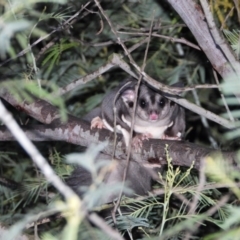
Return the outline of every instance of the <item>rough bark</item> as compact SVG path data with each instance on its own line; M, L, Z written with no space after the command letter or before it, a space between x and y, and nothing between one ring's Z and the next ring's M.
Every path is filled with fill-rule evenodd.
M206 21L206 17L203 12L202 7L194 1L190 0L178 1L180 0L167 0L179 15L188 27L192 33L201 48L206 55L215 70L221 75L224 80L229 79L230 76L240 76L240 65L230 48L223 38L219 32L219 38L212 34L213 30L218 31L217 29L212 29L212 26L209 26L208 22Z
M183 166L187 167L191 166L194 160L194 169L200 169L201 161L203 161L206 157L216 153L222 154L227 162L237 164L235 152L224 152L218 151L191 143L184 141L174 141L166 140L151 139L143 141L143 146L139 152L132 149L131 159L132 159L143 164L154 164L163 165L167 164L166 157L166 143L168 146L168 151L174 165ZM73 116L69 116L67 124L61 124L58 120L48 125L36 125L33 127L23 127L24 131L31 140L36 141L62 141L87 147L91 144L95 144L108 141L108 145L104 148L103 153L112 156L114 147L114 134L106 129L100 129L102 130L95 129L91 130L89 123ZM118 159L126 159L126 148L122 136L118 134L117 138L115 156ZM0 141L14 141L14 139L5 127L0 127Z

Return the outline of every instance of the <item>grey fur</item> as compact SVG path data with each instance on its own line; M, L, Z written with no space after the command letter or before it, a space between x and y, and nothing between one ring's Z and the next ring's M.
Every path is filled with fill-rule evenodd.
M126 179L126 184L129 188L133 190L134 194L125 194L129 197L133 197L135 194L143 196L147 194L151 189L151 172L146 168L134 161L130 161L128 168L129 173ZM84 168L79 166L73 172L66 182L80 197L84 196L83 186L88 187L92 184L92 178L90 173ZM123 160L119 160L114 168L105 176L104 181L107 187L115 186L114 185L123 181L123 177L124 171L126 167L127 161ZM109 203L118 197L119 193L111 193L107 195L106 194L102 196L98 204L100 205L105 203ZM96 161L101 161L102 154L97 157ZM104 155L104 160L111 161L111 157L107 159Z
M163 138L167 139L182 138L185 130L185 114L184 109L177 104L164 97L165 96L143 83L140 86L138 96L134 127L134 133L151 134L153 138ZM130 79L108 93L103 100L101 107L101 117L107 124L107 128L112 131L114 124L114 115L113 110L114 104L114 100L117 94L119 94L115 103L116 109L116 124L125 136L126 132L130 133L131 120L133 113L133 103L136 98L135 88L137 81L133 79ZM141 102L146 102L145 107L142 107ZM123 87L126 82L130 83L124 87ZM122 87L123 89L119 92Z
M102 108L98 107L96 108L95 108L92 110L81 119L85 120L91 122L91 121L94 117L101 116L101 109Z

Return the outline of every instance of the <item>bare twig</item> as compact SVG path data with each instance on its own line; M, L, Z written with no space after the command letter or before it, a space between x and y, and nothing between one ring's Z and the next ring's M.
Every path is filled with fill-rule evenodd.
M123 185L119 194L118 199L113 211L113 218L115 223L116 223L115 216L117 209L119 206L122 196L123 192L123 188L126 180L129 166L131 151L132 145L131 145L133 134L134 125L135 119L136 108L137 106L138 94L140 86L142 79L142 75L140 75L138 81L138 83L135 88L135 96L137 96L134 101L133 110L133 115L131 121L130 139L128 144L127 155L127 164L124 170L123 179L122 178L123 184ZM147 55L150 43L152 30L154 17L153 17L150 28L150 30L148 38L147 46L145 50L144 58L142 66L141 71L144 71L146 64Z
M110 40L105 42L100 42L96 43L92 42L93 43L86 42L80 39L74 37L70 37L70 39L81 44L85 46L100 47L102 47L112 45L118 43L114 40ZM121 41L126 42L130 42L139 41L140 38L139 37L133 38L129 37L131 38L128 38Z
M102 66L92 73L81 78L75 80L66 86L62 88L59 88L58 94L61 95L65 94L76 88L76 87L86 83L92 80L111 69L111 68L116 67L118 66L130 75L137 79L137 75L133 72L128 64L122 59L124 55L114 54L110 58L108 63ZM149 84L158 89L159 89L164 92L167 93L174 95L182 93L182 92L191 91L195 89L207 89L218 88L219 86L215 84L211 84L197 85L189 87L177 88L179 87L171 87L156 81L144 73L144 78ZM143 40L129 48L128 51L129 54L141 45L146 42L148 38L143 39Z
M58 92L60 96L61 95L65 94L68 92L76 88L76 87L86 83L92 80L111 69L112 68L117 66L121 68L125 71L131 75L135 75L131 70L128 64L120 60L124 57L122 55L114 54L113 54L108 63L102 66L92 73L79 79L77 79L72 82L66 86L62 88L60 88ZM140 45L144 44L147 40L147 38L146 38L135 44L127 51L131 52L138 48Z
M208 132L208 138L213 148L216 149L218 148L218 145L216 141L213 137L211 133L211 132L208 121L207 121L206 117L205 117L202 115L200 115L201 121L204 127L205 127ZM196 90L193 90L192 93L194 99L196 104L197 105L201 107L201 103L200 101ZM187 75L187 80L189 84L190 80L188 74ZM196 72L198 68L197 67L193 74L194 76Z
M161 35L156 33L152 33L151 35L152 37L156 37L168 40L172 42L182 43L193 48L197 50L200 50L201 52L201 48L198 45L194 44L187 40L183 38L178 38L170 37L165 35ZM149 33L137 32L128 32L118 31L118 33L123 34L139 36L147 36L148 34Z
M224 27L226 22L232 13L233 13L234 8L233 6L225 18L220 28L220 31L222 31Z
M1 97L2 97L8 102L14 106L21 109L25 110L29 115L42 122L49 124L57 118L59 118L57 109L53 112L46 109L45 104L49 105L46 101L39 100L33 103L23 102L19 102L14 99L12 95L5 90L3 88L0 92ZM230 129L235 127L235 123L230 122L224 118L221 117L211 112L192 103L185 99L168 95L166 97L184 107L215 122L225 127ZM137 75L130 69L129 65L122 60L118 55L114 54L112 57L111 61L107 64L101 67L96 71L89 75L77 80L78 81L69 85L65 88L60 90L61 93L66 92L74 88L75 85L89 81L93 79L100 74L104 72L112 67L117 65L125 71L134 77ZM144 79L153 87L169 94L174 95L174 90L179 88L172 88L161 83L153 79L145 74ZM48 113L49 118L43 118L42 114L43 104L45 109Z
M181 27L186 27L186 25L181 23L182 24L172 24L172 23L168 25L162 25L162 24L159 26L154 26L152 30L153 31L157 31L161 29L167 29L172 28L170 29ZM149 33L150 31L150 29L148 28L142 28L144 27L136 28L123 26L117 25L118 32L120 32L121 29L132 31L138 31L136 32L142 31L140 32L145 32Z
M166 96L166 97L184 107L188 109L213 121L225 127L230 129L235 127L235 124L207 110L194 104L183 98L167 95ZM164 93L168 93L175 96L177 89L179 92L179 88L173 88L169 86L167 86L155 80L149 76L144 72L143 73L142 71L144 80L145 80L153 87L164 92ZM128 71L133 77L137 78L135 73L133 73L130 69L130 68L118 55L114 55L114 59L112 61L116 64L118 64L123 70L127 65L126 71Z
M148 76L147 75L144 71L142 71L140 67L136 64L125 45L121 40L107 15L105 14L98 0L95 0L95 2L101 12L107 21L112 31L116 37L118 42L122 47L123 48L125 53L128 57L131 63L139 73L143 75L144 79L151 85L156 88L164 92L170 92L169 90L170 88L164 85L157 82L153 79ZM187 108L192 111L204 116L216 122L216 121L220 124L226 126L224 127L231 128L236 126L225 119L221 118L218 116L199 107L194 104L191 103L184 99L173 97L169 97L167 96L169 99ZM128 67L128 72L130 71Z
M117 34L117 33L111 22L107 16L104 12L99 3L97 0L95 0L96 4L106 19L109 24L119 43L123 48L125 53L128 57L132 65L135 67L138 72L142 74L145 80L151 85L157 89L161 90L161 91L173 94L182 91L178 88L170 90L171 88L157 82L153 79L149 77L146 73L142 71L132 58L128 50ZM206 110L191 103L184 99L173 97L171 97L167 96L169 99L187 108L192 111L204 116L209 119L218 123L226 127L227 128L231 128L235 127L235 124L231 123L225 119L218 116ZM111 63L107 64L104 69L99 69L101 73L109 69L114 65L112 64L118 62L116 61L122 62L118 64L121 68L125 68L125 70L133 76L136 77L136 75L132 72L127 64L116 55L114 55L114 59L112 59ZM91 76L87 76L88 80L94 78L94 76L89 75ZM95 71L95 75L99 74ZM75 86L76 81L75 83L71 86ZM82 80L84 82L84 78L78 81ZM67 91L69 90L65 89L63 90ZM184 90L189 89L188 87Z
M228 114L229 119L231 119L229 120L233 122L235 121L232 115L227 103L223 93L222 92L220 87L219 89L220 95L224 104L225 107ZM220 84L218 78L216 71L213 69L213 72L214 78L218 86Z

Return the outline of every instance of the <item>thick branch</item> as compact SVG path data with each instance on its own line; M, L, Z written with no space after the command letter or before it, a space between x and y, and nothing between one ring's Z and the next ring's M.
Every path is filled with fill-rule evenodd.
M168 1L179 15L180 15L183 20L189 28L199 45L207 56L213 67L225 80L230 76L240 76L240 67L239 62L237 62L232 52L225 42L223 38L219 35L214 34L216 31L216 29L211 29L212 23L209 27L200 5L191 0L180 1L174 0L168 0ZM205 0L201 2L206 2Z
M27 102L18 103L11 95L6 92L1 96L15 107L21 109L39 121L48 125L35 125L34 127L26 126L23 128L30 140L37 141L62 141L87 147L92 143L98 143L106 140L110 142L104 150L104 153L112 156L113 152L113 134L104 129L100 130L90 130L90 125L89 123L70 115L68 117L68 121L65 125L59 121L57 108L42 100L38 100L32 104L28 104ZM198 169L202 160L207 156L215 152L214 150L207 148L198 146L194 144L186 142L160 140L150 139L149 141L145 141L140 154L132 150L131 157L132 159L145 164L151 164L156 163L162 165L166 164L165 149L167 143L169 146L169 151L170 155L173 159L173 164L181 166L190 166L194 160L195 162L195 168ZM120 159L126 159L126 152L125 145L120 134L118 136L115 156ZM15 140L5 127L0 127L0 141L13 141ZM223 154L227 161L231 163L235 163L235 152L225 152Z
M32 117L40 122L45 124L49 124L60 117L58 109L49 103L45 101L40 99L36 99L36 100L30 103L26 101L23 101L19 102L15 99L13 95L9 93L6 89L1 89L1 91L0 96L10 104L14 107L20 111L24 112L28 115Z
M39 125L34 127L34 129L24 129L25 132L30 139L34 141L62 141L87 147L93 143L97 144L107 140L109 143L103 151L106 154L112 156L113 152L113 142L114 134L105 129L99 130L90 130L90 124L80 119L70 116L67 124L62 125L58 122L45 126ZM194 160L194 168L199 170L201 161L203 161L209 155L217 153L217 151L209 148L204 147L191 143L183 141L175 141L151 139L143 142L143 146L140 153L132 150L131 157L132 159L150 167L154 164L161 165L167 165L165 149L167 143L168 145L168 151L174 165L189 167ZM119 159L126 159L126 151L124 142L122 136L118 134L115 156ZM0 141L13 141L14 139L8 131L4 127L0 127ZM222 152L224 158L231 164L236 164L236 156L235 152Z

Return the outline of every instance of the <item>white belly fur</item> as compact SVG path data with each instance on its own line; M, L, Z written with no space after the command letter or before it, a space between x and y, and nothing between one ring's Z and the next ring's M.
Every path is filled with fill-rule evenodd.
M145 127L134 125L134 131L138 133L142 133L145 134L150 133L153 138L161 138L163 134L168 127L169 126L165 126L157 127L151 126Z
M130 139L130 134L127 130L123 128L119 125L116 125L116 132L118 132L122 133L123 136L125 141L126 146L128 147ZM103 121L103 122L106 128L113 132L114 130L108 123L104 118Z
M108 123L105 119L102 119L102 120L104 124L107 129L113 132L114 130L113 129Z
M170 124L162 126L153 126L154 124L150 122L149 122L148 126L142 126L134 124L134 128L133 128L135 132L145 134L151 134L152 136L152 138L156 138L158 139L162 137L166 129L172 125L173 123L172 121ZM124 116L123 117L122 115L122 119L130 128L131 124Z

